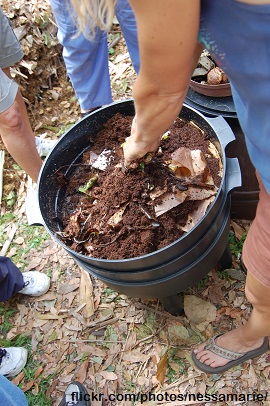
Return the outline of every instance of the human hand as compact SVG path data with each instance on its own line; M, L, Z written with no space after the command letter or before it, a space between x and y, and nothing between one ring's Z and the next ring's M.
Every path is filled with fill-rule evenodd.
M136 116L135 116L132 123L131 130L131 136L127 137L123 146L124 157L125 165L128 168L132 162L145 156L149 152L154 152L158 149L160 142L160 137L156 138L153 140L150 138L141 136L137 124Z

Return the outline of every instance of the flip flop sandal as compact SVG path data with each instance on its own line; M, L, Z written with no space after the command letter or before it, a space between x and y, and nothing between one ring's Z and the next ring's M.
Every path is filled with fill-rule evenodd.
M205 349L210 351L217 355L229 360L229 361L226 365L218 367L212 367L205 364L201 362L196 358L196 354L192 351L192 358L196 366L201 370L206 373L213 374L218 374L228 370L234 366L238 365L247 360L257 357L261 355L269 350L269 344L268 337L265 337L262 345L257 349L249 351L245 353L239 353L231 351L217 345L216 343L216 339L223 334L218 334L208 340L204 348Z

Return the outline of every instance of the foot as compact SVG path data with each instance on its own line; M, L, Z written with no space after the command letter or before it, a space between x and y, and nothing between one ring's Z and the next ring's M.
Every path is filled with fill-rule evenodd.
M11 347L7 348L0 348L0 375L3 375L7 377L13 377L20 373L24 367L27 361L27 351L25 348L19 347Z
M243 353L243 355L250 351L255 350L261 347L264 341L264 338L259 339L252 342L245 342L241 334L239 334L239 329L233 330L225 334L218 336L215 341L215 344L220 347L225 350L231 351L239 354L239 358ZM217 355L209 349L205 349L206 343L204 343L199 346L193 351L197 359L202 363L213 368L221 367L227 365L230 361L230 359L226 358L221 355Z
M103 106L99 106L92 108L86 111L81 111L81 118L83 118L87 116L91 113L101 108Z
M49 153L53 148L57 142L59 140L53 140L45 139L41 137L35 137L36 141L36 146L38 153L40 157L44 157L48 155Z
M68 386L65 392L64 398L62 400L59 406L91 406L90 396L87 391L85 387L80 382L74 381L68 385Z
M46 274L36 271L31 271L27 272L23 272L23 281L24 282L23 287L19 292L19 293L32 296L40 296L44 294L49 290L50 284L50 279Z

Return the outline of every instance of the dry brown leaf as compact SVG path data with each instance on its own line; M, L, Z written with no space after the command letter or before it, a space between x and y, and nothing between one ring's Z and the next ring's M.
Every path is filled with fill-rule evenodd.
M123 215L125 211L128 204L125 204L124 206L115 212L113 216L111 216L107 223L113 227L117 225L118 223L122 221Z
M143 354L138 350L134 350L124 354L123 356L123 360L126 362L133 363L144 362L148 360L150 356L151 355L147 355Z
M163 384L165 379L167 366L168 357L168 353L166 352L162 357L159 362L157 366L157 369L156 378L162 386Z
M184 307L185 313L190 322L195 323L193 324L198 325L205 322L209 323L215 320L216 316L216 307L210 303L196 296L192 295L185 295L184 302Z
M231 225L234 231L236 237L239 241L242 238L244 233L246 232L244 228L239 225L239 224L232 220L231 223Z
M32 333L31 342L31 347L33 352L34 352L38 349L37 348L39 342L36 337L35 333Z
M32 386L36 385L35 384L35 382L33 379L31 380L25 384L22 385L22 389L24 393L25 392L32 388Z
M71 292L77 289L78 289L79 285L77 284L73 285L69 284L61 284L58 290L59 295L60 294L64 294L63 295Z
M24 241L25 241L23 237L17 237L13 242L16 244L20 245L24 243Z
M87 371L89 363L89 361L87 360L85 360L80 367L76 375L76 381L77 379L80 383L84 383L87 375Z
M245 379L247 382L247 387L250 388L256 388L258 384L258 377L252 364L250 363L245 370L246 373L242 372L242 379Z
M26 269L26 271L29 271L35 268L39 265L40 265L40 264L42 260L42 258L36 258L32 260L28 265Z
M49 292L45 294L40 297L35 298L35 302L44 301L48 301L55 300L57 298L57 294L52 292Z
M23 380L25 376L25 372L23 371L21 371L16 377L12 379L12 383L14 383L17 387L19 383Z
M180 323L175 322L169 326L167 330L170 340L174 343L186 343L188 342L190 337L187 329Z
M88 355L93 355L97 356L104 357L106 356L106 352L101 349L97 347L92 346L87 344L82 343L81 345L80 343L80 351L83 353L90 354Z
M139 376L137 379L136 383L141 386L145 385L147 384L149 380L144 376Z
M137 336L135 331L133 331L128 337L126 342L125 345L125 351L127 351L131 349L135 346L136 342Z
M76 369L77 365L76 363L71 363L67 365L66 365L63 372L63 376L67 375L68 374Z
M114 381L118 379L117 375L114 372L102 371L98 373L105 379L110 381Z
M242 312L241 308L240 310L234 309L230 309L229 316L234 319L238 319L241 320Z
M80 304L84 304L85 302L85 307L84 307L82 312L84 317L88 320L94 313L94 308L93 291L93 287L90 274L83 269L81 271L81 277L79 293L79 298Z
M209 287L209 299L210 299L212 303L216 304L220 304L224 299L224 294L220 286L214 285Z
M53 314L50 313L44 314L37 312L35 312L35 317L36 319L45 320L58 320L62 318L63 316L60 317L60 316ZM68 317L70 316L65 316Z
M41 374L43 370L43 366L39 366L35 372L34 378L35 377L36 378Z

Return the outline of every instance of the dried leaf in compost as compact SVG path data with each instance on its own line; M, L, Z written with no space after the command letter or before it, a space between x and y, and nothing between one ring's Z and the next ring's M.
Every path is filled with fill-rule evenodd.
M156 217L158 217L175 207L184 202L187 197L186 193L182 191L177 191L174 193L168 193L163 196L162 199L161 203L159 203L154 207L155 211Z
M113 227L115 226L122 221L123 215L125 211L127 206L128 206L128 203L126 204L111 216L107 223L111 226Z
M186 223L185 226L179 226L183 231L188 232L198 223L205 214L207 210L210 205L214 200L215 196L213 196L209 198L198 202L196 208L192 213L188 214L188 218Z
M172 169L176 176L180 178L184 178L189 177L194 175L193 165L192 161L191 150L182 146L175 151L171 154L172 159L171 164L168 168Z
M193 187L189 187L187 191L185 192L189 200L199 200L199 201L207 199L211 197L212 196L216 195L217 191L218 190L212 190L203 188Z

